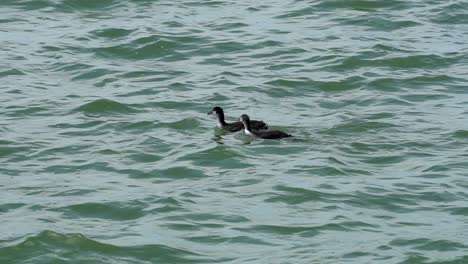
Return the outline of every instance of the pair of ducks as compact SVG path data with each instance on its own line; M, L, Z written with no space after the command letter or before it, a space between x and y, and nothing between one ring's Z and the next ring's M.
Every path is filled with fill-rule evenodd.
M239 131L243 129L245 134L259 138L266 139L276 139L288 137L293 136L282 131L276 130L268 130L267 124L262 121L250 120L249 116L245 114L241 115L240 121L232 123L226 123L225 121L223 108L216 106L207 114L212 115L216 115L218 122L218 127L231 132L235 132Z

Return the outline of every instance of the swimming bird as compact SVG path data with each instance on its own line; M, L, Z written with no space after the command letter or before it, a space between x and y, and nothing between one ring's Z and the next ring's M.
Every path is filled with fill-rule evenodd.
M265 130L260 130L254 131L256 130L251 130L251 123L249 116L245 114L242 114L240 118L240 122L243 124L244 128L244 133L247 135L252 135L258 138L267 139L278 139L287 137L291 137L293 136L282 131L276 130L269 130L263 131Z
M209 113L208 111L208 115L212 115L215 114L217 118L218 122L217 126L225 130L232 132L236 132L241 130L244 129L244 125L240 122L228 123L225 122L224 112L222 108L217 106L216 105ZM264 129L268 129L267 125L262 121L259 121L253 120L251 122L250 121L251 129L256 130Z

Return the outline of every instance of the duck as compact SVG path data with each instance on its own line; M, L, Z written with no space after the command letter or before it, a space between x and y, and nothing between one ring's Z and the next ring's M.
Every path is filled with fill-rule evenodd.
M278 139L282 138L291 137L293 136L285 132L277 130L252 130L251 127L252 122L249 117L248 115L244 114L240 116L240 122L243 124L244 128L244 132L246 135L253 136L264 139Z
M222 129L231 132L235 132L240 131L245 128L241 121L230 123L226 123L224 115L224 112L222 108L218 106L215 106L209 113L208 111L208 115L216 115L218 122L217 126ZM250 128L254 130L264 130L268 129L268 128L267 124L262 121L259 121L254 120L250 121Z

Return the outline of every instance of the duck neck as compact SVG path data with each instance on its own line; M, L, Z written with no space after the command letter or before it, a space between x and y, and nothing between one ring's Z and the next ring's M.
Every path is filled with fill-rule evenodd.
M227 122L226 124L224 114L225 113L221 112L217 114L218 122L218 126L221 127L227 125Z
M251 130L250 122L243 121L244 129L245 134L250 135L252 135L253 134Z

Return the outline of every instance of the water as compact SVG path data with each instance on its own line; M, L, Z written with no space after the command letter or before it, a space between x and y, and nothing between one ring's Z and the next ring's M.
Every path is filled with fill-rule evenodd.
M0 13L0 263L414 263L468 263L468 77L468 3L464 1L374 1L368 0L290 1L245 1L1 0ZM293 139L275 141L250 139L241 133L227 135L215 129L216 121L205 114L215 105L223 106L230 121L245 113L274 127L295 135Z

